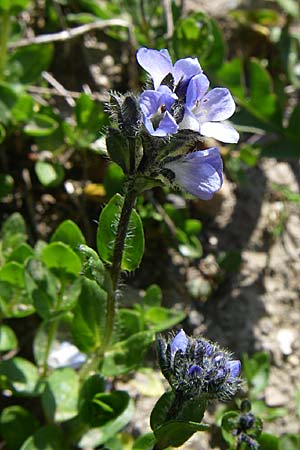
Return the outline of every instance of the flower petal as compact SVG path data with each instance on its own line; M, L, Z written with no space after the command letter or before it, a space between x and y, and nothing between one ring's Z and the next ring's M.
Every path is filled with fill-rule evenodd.
M167 75L172 72L173 65L168 51L167 49L163 49L159 51L154 49L140 48L137 52L137 60L141 67L149 73L153 81L154 85L154 89L158 88L161 82L165 77Z
M156 91L152 90L146 90L140 95L139 100L139 104L141 109L144 116L149 117L153 114L157 113L159 107L161 103L160 103L162 95L162 94Z
M237 143L239 139L239 134L234 128L229 125L224 123L214 122L205 122L200 125L200 133L204 136L213 138L226 143Z
M224 88L215 88L210 91L202 98L201 103L201 110L203 109L205 112L205 121L222 121L227 119L232 116L235 110L235 103L228 89Z
M176 92L183 96L185 93L188 84L191 79L196 75L197 75L203 72L197 58L185 58L177 61L174 65L173 71L174 83L177 88Z
M204 96L208 89L210 84L208 79L202 72L201 74L194 76L190 81L187 89L186 98L186 105L189 109L190 108L194 107L197 102L197 101L201 100L203 96Z
M179 125L179 129L188 129L196 132L200 132L200 126L199 122L196 117L189 109L190 108L186 108L185 111L183 118Z
M179 350L181 350L184 354L186 350L188 345L189 340L185 333L183 329L181 329L176 335L170 345L171 355L175 355L175 353Z
M167 110L159 124L158 128L152 133L149 133L155 136L162 136L160 137L166 136L169 134L175 134L178 130L178 126L175 120L171 114L170 114Z
M177 160L171 161L164 166L174 172L175 176L175 182L182 186L186 190L196 196L204 200L208 200L211 199L215 192L221 188L223 180L222 173L223 165L219 150L215 147L202 151L197 151Z
M229 369L230 373L230 376L235 378L239 376L241 369L241 362L238 360L231 360L226 363L226 368Z

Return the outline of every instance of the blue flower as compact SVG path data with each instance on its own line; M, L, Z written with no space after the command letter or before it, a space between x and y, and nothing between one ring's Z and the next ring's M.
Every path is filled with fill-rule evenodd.
M187 191L204 200L208 200L212 198L215 192L221 188L223 180L222 172L223 166L222 160L219 151L215 146L206 150L201 150L191 153L186 156L177 159L166 163L164 167L172 171L175 176L175 183L177 184Z
M162 372L170 384L175 394L179 394L186 399L190 399L194 397L201 396L207 399L212 398L218 398L222 400L228 399L235 395L240 386L242 381L239 377L241 366L240 361L232 359L230 354L226 350L222 350L217 344L209 342L205 338L199 337L194 339L186 335L184 331L180 330L176 335L170 336L166 339L159 337L157 343L160 364Z
M143 116L143 122L149 133L154 136L163 137L177 132L178 126L175 120L171 114L170 109L177 97L167 86L161 85L157 91L153 90L147 90L142 93L139 98L139 103Z
M176 335L172 341L170 345L171 355L175 355L178 350L179 350L183 353L185 353L186 350L188 345L189 340L185 333L183 329L181 329Z
M189 129L198 132L202 135L207 137L211 137L226 143L236 143L239 139L239 134L232 126L222 122L232 116L235 110L235 103L228 89L224 88L215 88L207 92L209 87L209 79L202 73L193 77L190 81L187 88L186 95L185 111L183 119L179 125L180 129Z
M174 81L174 86L178 88L181 94L184 94L187 86L191 78L198 74L203 73L197 58L186 58L178 60L173 66L171 58L167 49L158 50L145 48L140 48L137 52L137 60L141 67L149 73L153 81L154 89L157 90L164 79L168 74L172 74Z

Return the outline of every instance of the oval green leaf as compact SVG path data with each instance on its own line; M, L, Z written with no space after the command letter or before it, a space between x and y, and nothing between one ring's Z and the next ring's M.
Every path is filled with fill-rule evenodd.
M122 196L118 194L116 194L103 210L100 216L98 229L97 232L97 245L98 251L102 259L108 263L112 263L113 254L117 233L118 226L123 205L124 200ZM134 270L140 265L144 250L144 236L142 223L140 218L136 211L133 210L130 217L128 228L126 236L121 266L122 269L130 271Z
M51 269L53 268L78 275L81 269L81 261L78 255L67 245L61 242L52 242L43 249L41 253L41 260Z

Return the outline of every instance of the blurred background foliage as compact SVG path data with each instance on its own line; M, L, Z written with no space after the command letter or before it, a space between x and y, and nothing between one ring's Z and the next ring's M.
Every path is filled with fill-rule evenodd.
M92 293L87 281L85 299L81 296L77 274L85 260L77 249L77 242L95 247L96 221L101 207L115 194L122 191L124 176L119 166L109 163L104 138L108 117L104 110L109 91L138 91L146 80L136 64L135 53L139 47L168 48L174 60L188 56L197 57L214 85L228 86L235 98L238 110L232 119L241 136L238 146L221 147L227 177L240 185L248 182L247 169L255 167L263 156L289 161L300 157L300 9L298 0L269 0L254 7L254 2L242 2L238 8L217 20L197 9L196 2L144 0L0 0L0 213L3 220L0 254L1 316L11 319L25 318L37 312L32 323L40 328L33 344L35 362L41 371L45 370L48 353L45 337L49 331L49 319L73 310L76 301L75 319L66 314L63 321L81 351L90 351L95 345L94 322L101 314L101 292ZM183 198L165 188L157 188L140 197L137 207L143 220L146 235L152 242L157 236L191 263L204 255L200 237L206 217L203 204L187 195ZM0 373L2 388L11 390L17 396L39 396L38 369L32 362L31 346L33 338L27 322L20 328L24 341L20 344L13 329L4 322L1 326L0 352L4 355L23 349L13 364L4 358ZM146 347L153 339L153 333L170 327L184 319L185 313L161 307L161 291L154 285L146 291L143 304L134 309L120 308L119 315L126 324L118 339L127 339L132 332L141 333ZM17 449L26 440L23 450L34 449L31 436L35 432L57 449L63 446L61 432L52 424L41 428L38 420L22 406L14 406L2 416L2 424L9 422L9 412L19 432L17 438L10 427L2 426L3 438L10 449ZM219 253L213 264L202 268L205 276L187 284L191 297L206 300L231 273L239 269L242 257L237 249ZM244 369L254 410L268 421L286 413L278 407L270 411L262 401L254 401L268 383L269 359L264 353L250 358L245 356ZM50 422L70 419L75 415L74 398L64 405L59 399L54 418L48 395L55 393L59 384L53 375L43 396L44 413ZM132 416L130 400L120 395L116 417L125 411L124 421L106 433L99 445L109 440ZM274 185L274 192L285 202L300 202L300 196L279 185ZM98 295L100 309L85 314L81 304ZM282 233L287 213L284 209L271 231L272 238ZM131 360L126 363L125 372L138 365L133 354L140 342L132 342ZM295 436L286 448L277 442L272 449L296 449L299 442ZM118 373L113 356L106 364L106 375ZM77 387L77 375L66 370L61 376ZM218 210L218 194L209 207L213 216ZM125 448L121 442L111 441L111 448ZM82 329L88 338L81 342ZM85 417L86 411L82 406L81 414ZM122 348L114 353L120 357Z

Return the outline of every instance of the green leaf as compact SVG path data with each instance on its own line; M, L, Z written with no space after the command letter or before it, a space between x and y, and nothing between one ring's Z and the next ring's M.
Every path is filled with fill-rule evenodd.
M18 344L18 341L13 329L6 325L0 325L0 352L6 352L17 348Z
M0 271L0 305L5 317L22 317L31 314L34 309L32 305L32 301L25 288L25 283L24 279L25 271L23 265L14 261L12 261L5 264Z
M299 4L298 4L296 0L276 0L279 5L285 12L295 18L299 18L300 12Z
M36 389L39 378L37 367L27 360L20 357L16 357L9 360L1 361L0 364L0 377L1 383L16 394L23 395L37 395Z
M68 245L74 251L78 253L79 251L79 246L86 243L85 239L79 227L71 220L65 220L58 226L51 237L50 242L60 241Z
M33 346L34 359L37 366L42 367L44 363L46 355L46 352L50 349L46 348L48 347L48 343L49 329L51 325L51 321L47 321L43 321L37 330L34 337Z
M288 139L287 137L283 137L274 142L270 143L263 147L261 157L274 157L280 159L299 158L300 154L299 143Z
M124 200L121 195L116 194L103 210L100 216L98 229L97 232L97 245L98 251L102 259L108 263L112 262L113 253L117 232L117 230ZM142 222L139 216L135 210L133 210L130 217L128 228L126 236L122 260L121 269L130 271L134 270L140 265L144 250L144 238Z
M117 433L129 423L132 418L134 411L134 405L132 400L127 397L128 401L127 405L125 409L117 418L108 422L104 425L100 427L96 428L92 428L86 433L82 436L78 444L79 447L84 449L87 448L94 448L101 445L117 434Z
M244 108L254 116L260 119L262 127L268 129L277 123L280 127L281 121L281 113L278 100L273 91L272 80L268 72L258 60L254 59L250 59L246 68L243 67L240 59L235 59L224 64L217 74L219 80L230 89L233 94ZM247 77L247 87L243 81ZM244 73L246 69L246 74Z
M112 161L118 165L122 169L124 173L128 173L130 166L130 155L129 144L128 140L120 130L110 127L109 127L107 131L106 140L106 145L108 153ZM108 190L108 195L110 193Z
M7 261L14 261L21 264L24 264L28 258L34 256L34 251L31 246L26 243L22 243L16 248L10 254L7 259Z
M80 418L91 427L103 426L103 425L114 420L124 412L128 406L130 401L129 393L122 391L115 391L111 393L103 392L98 392L94 394L92 398L87 399L82 405L80 411Z
M183 445L195 432L200 431L207 431L207 426L198 423L188 422L182 422L174 420L175 421L170 421L155 430L154 433L157 442L155 447L159 450L165 449L169 447L179 447Z
M140 312L134 310L123 308L121 308L117 311L115 333L115 341L121 340L121 341L126 339L130 337L130 336L143 330L142 327L142 321Z
M31 0L1 0L0 8L0 12L1 11L9 12L10 15L15 15L19 14L22 10L26 9L30 3Z
M44 247L41 253L41 259L50 269L54 269L68 273L78 275L81 269L81 261L78 255L67 245L61 242L53 242L48 245Z
M79 98L76 100L75 113L77 124L77 126L73 132L73 137L69 132L68 136L71 141L75 138L76 140L76 145L84 148L88 147L91 143L95 141L100 137L100 133L101 129L105 124L106 118L103 111L103 106L98 102L94 100L87 94L81 94Z
M102 367L102 374L105 376L113 376L129 372L141 365L145 353L148 348L155 338L153 331L142 331L131 336L124 341L120 342L113 347L110 352L107 352Z
M288 434L281 436L279 439L279 450L298 450L300 447L300 435L292 434Z
M42 395L42 403L45 414L49 421L64 422L76 416L78 412L77 408L79 392L79 376L72 368L63 368L62 369L58 369L51 373L47 380L45 389Z
M240 414L236 411L228 411L223 415L222 420L221 429L223 438L230 446L234 446L236 439L232 433L237 427L238 425Z
M156 447L161 450L162 450L170 446L175 447L179 447L197 431L205 431L209 428L208 425L200 423L203 417L208 402L199 398L195 398L192 400L187 400L180 409L175 419L173 420L166 421L166 418L170 409L176 401L174 393L171 390L162 395L156 404L151 414L150 421L151 428L153 429L157 442Z
M58 163L54 163L43 161L38 161L35 165L35 171L40 183L47 187L55 187L59 185L63 181L65 173L64 174L64 169L62 165Z
M7 84L3 82L0 82L0 122L6 125L9 123L12 118L12 110L14 106L17 102L17 95L14 89Z
M158 285L154 284L148 287L143 297L142 301L142 305L148 307L157 307L161 305L162 299L162 293L161 289Z
M16 248L22 243L26 241L27 237L26 227L25 222L21 214L17 213L13 213L12 215L7 218L2 227L1 234L3 243L2 244L2 250L5 255L8 255Z
M15 317L15 318L28 316L34 312L34 307L33 307L31 298L28 295L25 288L9 283L5 281L0 281L0 309L4 317L11 318Z
M42 71L47 70L51 62L54 48L52 44L45 44L41 45L32 45L20 48L14 51L8 59L8 67L10 74L10 80L18 81L22 84L31 84L38 80L41 76Z
M10 450L19 450L26 439L38 428L39 424L36 418L27 410L21 406L15 405L3 409L0 420L1 433L7 445Z
M187 237L186 235L182 230L177 230L177 237L179 242L186 239L186 242L180 243L178 244L178 248L181 254L186 257L193 259L199 258L201 257L203 253L203 249L201 243L197 237L192 235L193 236ZM178 231L180 231L181 236L179 237ZM184 233L184 237L183 238L183 233Z
M290 136L294 140L299 142L300 140L300 132L299 128L300 118L300 105L296 104L293 110L289 120L288 126L286 130L286 131Z
M270 369L270 357L269 353L265 352L257 352L250 358L245 354L243 357L243 371L249 386L251 397L255 399L266 387L268 384Z
M60 428L56 426L51 424L52 425L47 425L41 428L35 432L33 436L29 437L22 446L19 450L67 450L63 437L62 432Z
M23 265L14 261L10 261L12 262L7 262L0 270L0 281L8 282L9 283L14 286L16 286L20 288L23 288L25 284L24 283L24 269Z
M103 181L107 197L110 198L117 193L118 193L122 192L123 188L123 184L125 179L124 173L120 166L114 163L110 163L107 167Z
M82 275L83 275L92 280L96 281L99 286L102 287L104 286L105 274L105 268L97 253L91 248L86 245L82 244L79 248L80 254L83 261L82 271Z
M172 327L178 323L183 321L187 315L182 311L178 311L161 307L153 307L148 309L147 309L144 315L144 319L149 327L155 332L159 332Z
M82 287L80 296L79 296L77 305L74 310L74 316L72 326L72 332L75 345L83 352L90 352L96 350L101 345L105 321L106 311L106 302L107 294L96 282L84 277L82 279Z
M224 58L225 49L222 34L215 22L202 12L196 12L198 13L190 14L188 17L180 19L176 22L173 38L173 46L177 58L185 58L187 54L191 56L199 56L202 67L209 67L215 69L221 66Z
M295 396L295 408L296 416L299 420L300 418L300 385L299 383L296 387Z
M279 450L279 441L278 437L275 436L267 433L262 433L258 440L259 446L260 444L259 450ZM283 449L286 450L288 449Z
M38 113L36 113L26 125L24 128L25 135L26 134L30 136L47 136L51 134L58 128L58 124L56 120L51 117L44 114Z
M42 318L47 319L56 312L56 307L58 294L59 281L41 261L33 258L26 263L25 281L27 290L32 299L38 313Z
M139 437L134 443L132 450L153 450L156 440L154 433L150 432L146 434Z
M200 220L194 219L186 219L184 223L184 230L187 235L198 235L200 232L202 228L202 224Z

